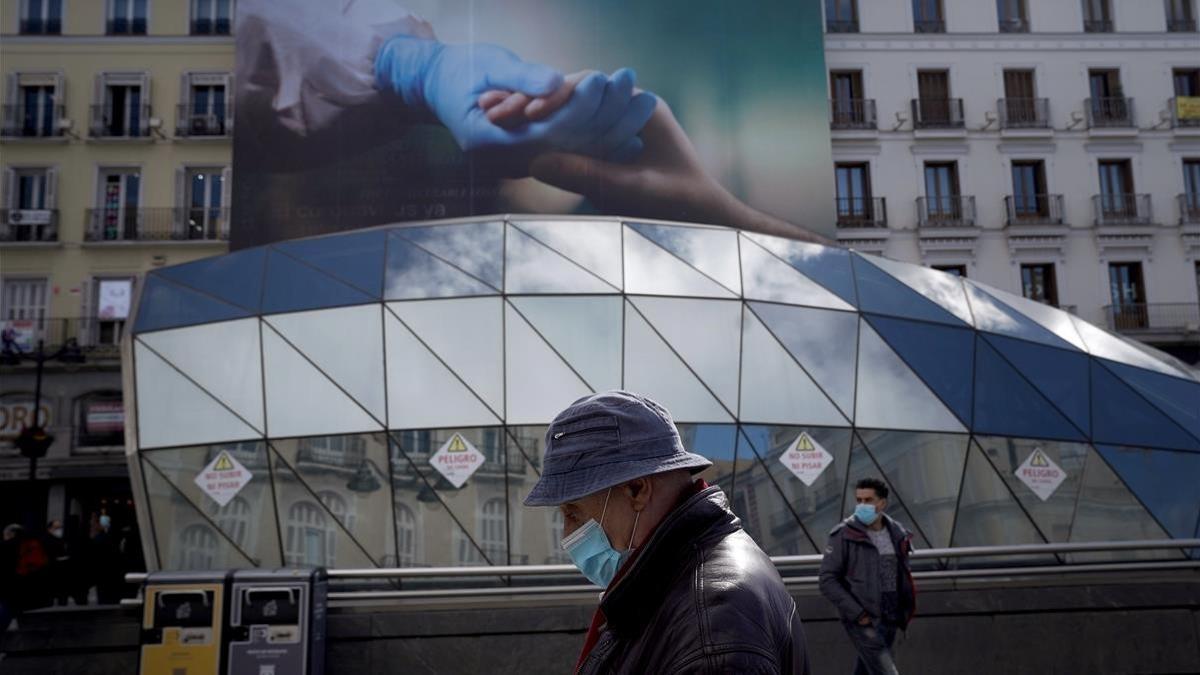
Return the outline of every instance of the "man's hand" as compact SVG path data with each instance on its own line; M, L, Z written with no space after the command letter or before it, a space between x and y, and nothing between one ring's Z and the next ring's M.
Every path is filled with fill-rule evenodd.
M857 620L858 625L863 626L868 626L872 624L872 618L868 613L864 611L862 615Z

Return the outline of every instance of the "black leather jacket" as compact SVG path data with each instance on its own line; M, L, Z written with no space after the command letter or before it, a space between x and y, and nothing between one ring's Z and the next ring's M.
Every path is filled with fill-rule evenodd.
M769 558L742 529L739 520L728 508L726 495L717 487L709 487L686 500L665 519L613 587L603 597L600 607L606 618L599 640L578 671L583 674L610 673L701 674L729 673L809 675L804 634L795 604Z

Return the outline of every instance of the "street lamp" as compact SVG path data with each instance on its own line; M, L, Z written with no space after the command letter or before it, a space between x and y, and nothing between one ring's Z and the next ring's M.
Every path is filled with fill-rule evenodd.
M52 354L45 353L43 340L39 339L36 352L26 354L14 342L6 337L0 357L0 364L17 366L22 360L31 360L36 363L35 392L32 425L25 427L16 438L14 443L23 456L27 457L30 463L29 480L36 481L37 460L44 456L55 438L42 427L40 411L40 402L44 365L46 361L58 360L64 363L82 363L86 360L75 338L70 338Z

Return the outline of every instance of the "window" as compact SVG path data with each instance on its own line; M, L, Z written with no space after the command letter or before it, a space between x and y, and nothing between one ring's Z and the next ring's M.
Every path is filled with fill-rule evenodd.
M944 33L946 29L945 25L942 0L912 0L914 24L914 31L918 33Z
M967 266L964 264L946 264L942 265L932 265L931 268L954 276L963 278L967 278Z
M145 35L147 31L147 0L108 0L108 10L107 33L111 35Z
M1167 23L1167 31L1172 32L1193 32L1197 31L1197 26L1193 4L1194 0L1165 0Z
M1021 33L1029 31L1029 25L1025 0L997 0L998 26L1001 33Z
M571 558L561 546L564 530L564 519L561 510L556 507L548 511L549 525L548 555L544 564L566 564L571 562Z
M1100 177L1100 207L1101 213L1105 218L1122 219L1137 215L1136 205L1130 160L1103 160L1098 163Z
M1051 264L1021 264L1022 295L1029 299L1053 306L1058 306L1058 302L1055 265Z
M61 75L54 73L17 73L9 76L8 88L10 97L4 108L4 135L9 136L29 138L43 138L62 136L57 124L62 117L62 110L59 100Z
M245 547L248 541L247 533L250 521L250 506L247 501L240 497L234 497L230 502L216 510L214 519L218 526L234 544L240 547Z
M130 277L94 279L91 284L91 307L95 308L94 312L85 312L84 321L91 324L83 336L87 341L88 346L106 346L115 347L119 346L130 311L134 285L134 279Z
M953 220L961 220L962 214L958 177L956 163L952 162L945 163L925 163L926 213L928 218L932 220L944 219Z
M1180 97L1195 97L1200 96L1200 68L1178 68L1173 71L1173 83L1175 96Z
M1101 32L1112 32L1114 29L1110 4L1109 0L1083 0L1083 31L1092 33Z
M1120 71L1115 69L1094 69L1089 71L1089 90L1091 95L1089 114L1092 126L1127 126L1132 124L1132 104L1124 95L1120 79Z
M97 199L97 206L90 224L93 230L90 234L94 240L137 240L140 234L139 219L140 193L140 169L132 168L102 168L99 183L100 192Z
M413 567L417 561L416 553L417 539L417 532L416 519L411 509L402 504L395 504L394 515L396 520L397 546L399 555L397 567Z
M1109 269L1110 292L1112 304L1112 315L1113 327L1119 330L1143 328L1147 327L1146 304L1141 262L1125 262L1123 263L1110 263Z
M1200 159L1184 159L1183 164L1185 191L1182 197L1182 215L1185 223L1200 223Z
M859 31L857 8L857 0L825 0L826 17L826 30L830 33L851 33Z
M914 103L914 126L918 128L939 127L960 127L964 124L961 100L951 99L949 70L920 70L918 74L918 98Z
M98 76L96 104L93 108L92 123L92 135L96 137L134 138L147 136L149 132L150 107L149 103L149 77L142 73L107 73Z
M118 392L99 392L85 395L78 400L76 427L76 445L80 447L115 447L124 445L124 423L125 419L122 394Z
M22 0L21 6L20 33L24 35L56 35L61 34L62 17L62 0Z
M1013 196L1012 201L1012 216L1016 219L1041 219L1048 216L1049 206L1046 192L1044 162L1039 160L1036 161L1013 161L1012 166Z
M192 35L229 35L231 31L232 0L192 0L191 4L192 18L190 31Z
M227 94L229 90L229 75L224 73L193 73L187 75L184 90L185 98L181 106L181 115L178 125L178 132L180 136L196 137L228 135L230 118Z
M323 509L310 501L301 501L292 505L288 511L285 532L285 556L287 566L334 566L335 534Z
M832 127L836 129L855 128L874 128L876 124L873 107L869 107L864 98L863 80L861 71L832 71L830 75L830 80L832 107Z
M1048 103L1037 98L1034 69L1006 69L1003 74L1005 96L1001 106L1001 123L1003 128L1044 128L1049 126Z
M218 550L218 537L207 524L193 524L183 529L180 534L180 544L176 568L182 570L204 570L213 569L215 565L215 554Z
M30 325L31 330L40 329L40 324L46 317L48 303L47 284L46 279L10 279L3 280L3 293L0 297L0 319L7 323L15 321Z
M186 231L182 233L184 238L195 240L217 240L225 229L226 211L223 207L226 171L222 168L191 168L184 171L184 210L182 221Z
M5 170L5 192L9 201L3 205L7 211L0 224L0 240L11 241L56 241L56 186L57 170L47 168L24 168L14 167Z
M869 168L867 163L840 163L835 166L837 197L837 216L839 225L848 226L868 227L874 225Z
M484 553L492 564L507 564L506 517L506 508L503 498L493 498L486 501L483 505L478 523L478 542Z

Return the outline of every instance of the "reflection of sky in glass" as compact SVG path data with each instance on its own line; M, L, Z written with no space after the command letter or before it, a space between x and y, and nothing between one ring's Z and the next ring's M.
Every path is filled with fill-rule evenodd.
M482 222L458 224L399 228L392 231L392 237L400 237L431 254L460 269L476 279L498 290L502 287L503 222Z
M856 423L870 428L957 431L965 430L960 422L906 366L864 320L861 325L859 352Z
M512 225L604 279L618 291L622 286L621 241L621 224L616 221L601 221L593 222L573 220L569 221L536 221L516 222Z
M751 239L838 295L850 304L857 304L855 288L848 250L800 242L748 232L741 232L742 236Z
M1173 537L1188 538L1200 536L1200 481L1193 479L1200 475L1200 454L1193 453L1147 450L1100 445L1096 447L1107 461L1116 468L1133 491L1146 505ZM1178 481L1179 476L1192 476L1192 480Z
M970 283L964 285L970 304L977 328L985 331L1009 335L1058 347L1071 348L1071 345L1039 324L1008 307L975 285Z
M680 356L731 410L736 410L738 397L738 354L741 336L742 304L736 301L703 300L674 298L654 298L642 297L633 299L633 303Z
M803 367L834 401L849 418L854 414L855 359L858 337L858 314L846 312L837 312L762 303L750 303L751 310L759 317Z
M862 258L875 265L949 311L968 325L973 325L971 313L959 278L942 272L907 263L903 263L876 256L869 256Z
M756 299L847 310L854 310L851 306L832 293L810 280L793 267L751 241L743 240L741 247L744 294L747 299Z
M436 257L400 236L392 234L389 239L384 295L386 299L414 299L494 294L498 291L462 269Z
M735 230L696 228L630 223L629 227L671 252L735 294L741 292L738 255L738 248Z
M616 292L616 289L597 276L516 228L510 228L505 245L506 251L505 287L508 293L553 293L557 292L594 293Z
M1042 303L1009 293L993 287L985 287L986 293L1031 319L1078 349L1085 350L1085 346L1068 313ZM967 279L963 282L968 286L978 285L974 281Z
M632 230L626 230L624 238L625 266L625 289L627 293L713 297L735 297L734 293L671 254L645 237Z

